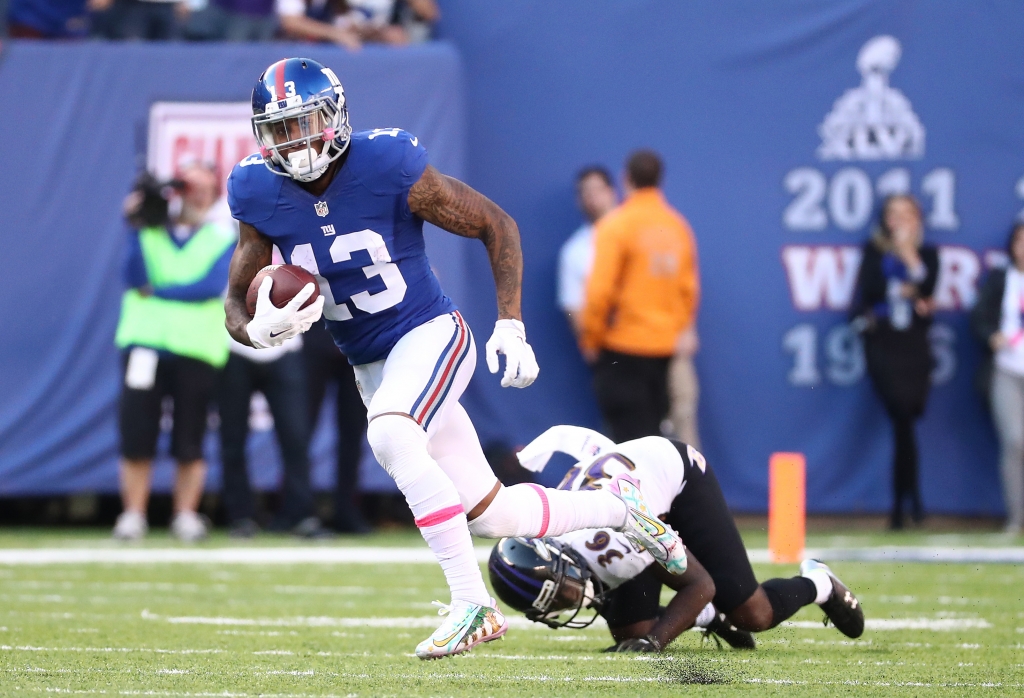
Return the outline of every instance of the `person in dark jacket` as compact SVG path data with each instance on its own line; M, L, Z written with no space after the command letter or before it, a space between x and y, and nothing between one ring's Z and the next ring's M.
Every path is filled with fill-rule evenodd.
M904 506L909 499L913 521L919 522L923 517L918 481L918 453L914 423L923 415L930 387L930 375L934 365L928 339L933 307L932 297L938 273L938 255L935 247L923 244L922 214L918 202L908 194L889 196L883 203L878 228L864 247L857 283L856 323L863 329L864 347L868 374L887 411L894 429L894 496L890 528L901 529L904 522Z
M333 517L332 526L338 533L355 534L369 533L372 529L362 516L358 500L359 486L359 468L367 425L366 410L356 385L354 371L348 360L338 349L324 323L318 321L304 336L303 349L309 385L309 411L311 424L317 424L328 384L333 381L336 385L334 417L337 438L336 449L336 482L333 501Z
M991 352L989 361L984 367L987 371L991 409L1000 443L1000 466L1007 517L1005 531L1018 536L1024 526L1024 223L1017 223L1012 229L1007 245L1010 264L1007 269L995 269L990 272L971 315L972 329Z

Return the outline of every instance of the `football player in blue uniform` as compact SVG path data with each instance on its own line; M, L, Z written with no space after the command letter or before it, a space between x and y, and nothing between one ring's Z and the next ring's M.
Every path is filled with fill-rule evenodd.
M583 528L610 527L622 531L672 571L685 569L686 552L674 531L649 517L638 484L625 473L600 491L559 491L526 484L503 488L487 464L471 421L458 400L475 370L476 352L472 333L451 300L443 294L426 258L422 226L426 220L453 234L481 240L488 251L497 290L498 319L485 351L490 372L499 371L498 353L506 356L502 386L527 387L540 372L521 319L522 256L517 225L496 204L458 180L445 176L429 165L426 151L415 136L396 128L351 132L344 91L333 71L310 59L294 58L273 63L259 78L252 94L253 127L261 152L240 162L229 175L228 192L232 215L239 221L240 237L231 265L226 310L228 332L238 341L257 347L273 346L306 330L322 316L339 347L353 365L360 393L368 409L367 438L376 457L405 495L420 531L442 566L453 595L440 628L416 648L417 655L426 659L458 653L503 635L508 625L485 588L469 533L484 537L557 535ZM246 312L245 295L255 274L270 262L274 244L288 261L314 274L322 294L306 308L301 307L315 289L311 283L281 309L270 303L271 278L262 282L253 318Z

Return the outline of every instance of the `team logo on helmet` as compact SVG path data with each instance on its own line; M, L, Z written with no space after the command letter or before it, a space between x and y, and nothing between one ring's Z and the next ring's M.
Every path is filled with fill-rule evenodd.
M347 106L343 88L334 71L315 61L304 58L292 58L275 62L267 68L257 81L252 94L252 126L265 166L276 174L309 183L321 176L348 148L352 130L348 120Z
M524 613L528 619L554 627L584 628L591 624L604 603L605 586L592 572L583 558L570 547L551 539L502 538L493 549L488 564L490 579L495 593L504 603ZM588 618L577 618L584 609L594 610L595 616Z

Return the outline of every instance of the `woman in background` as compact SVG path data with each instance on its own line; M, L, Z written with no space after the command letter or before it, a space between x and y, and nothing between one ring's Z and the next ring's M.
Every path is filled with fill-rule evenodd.
M928 337L933 307L932 299L938 272L938 258L935 246L923 244L922 214L918 203L911 195L901 194L888 197L883 203L878 228L865 246L857 283L856 321L863 330L865 355L868 374L886 409L894 430L893 506L890 525L892 529L902 529L904 521L904 506L909 499L913 521L920 522L923 517L918 480L918 451L914 429L915 423L923 414L930 387L930 376L933 366Z
M1019 536L1024 526L1024 222L1013 226L1007 245L1010 264L1007 269L993 269L987 278L971 316L973 330L993 353L993 365L991 373L991 409L1000 443L1000 462L1004 499L1007 513L1006 532Z

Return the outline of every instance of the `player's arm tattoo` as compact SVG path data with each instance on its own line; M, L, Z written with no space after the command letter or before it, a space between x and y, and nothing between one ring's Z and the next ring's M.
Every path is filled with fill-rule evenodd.
M429 165L410 191L408 201L411 211L425 220L447 231L460 236L480 239L487 249L496 286L499 319L510 318L521 320L521 293L523 262L519 231L515 221L495 203L459 180L444 175Z
M252 346L245 327L251 318L246 308L246 296L249 285L259 270L272 262L272 242L250 225L239 222L239 239L230 262L227 293L225 302L226 326L229 333L237 342Z

